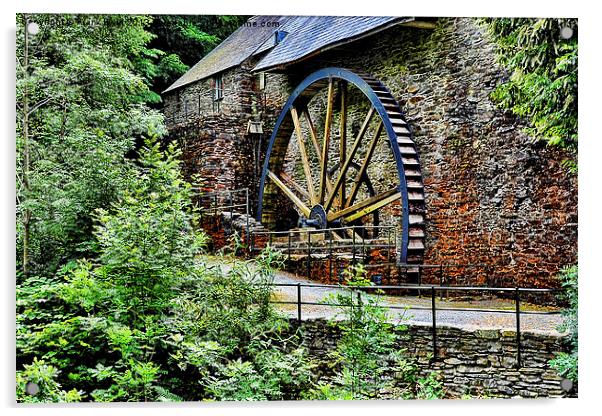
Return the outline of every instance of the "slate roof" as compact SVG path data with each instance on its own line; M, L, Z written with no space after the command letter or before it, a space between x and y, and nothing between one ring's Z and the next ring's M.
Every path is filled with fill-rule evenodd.
M252 71L263 71L300 61L314 54L375 33L397 24L414 19L405 17L317 16L254 16L247 21L251 23L256 22L256 26L244 25L239 28L163 92L168 92L185 85L211 76L222 71L239 65L250 56L268 52ZM274 34L276 30L287 32L286 37L275 46ZM280 22L278 28L260 25L264 23Z
M250 23L256 22L258 26L244 25L240 27L178 79L163 92L165 93L193 82L206 78L230 68L240 65L247 58L267 39L273 39L274 28L266 26L262 28L261 23L267 23L278 22L282 27L291 16L255 16L246 21Z
M253 71L260 71L297 62L314 54L372 34L402 22L413 19L400 17L368 17L354 16L348 17L326 16L307 16L294 18L278 29L289 32L285 38L257 64Z

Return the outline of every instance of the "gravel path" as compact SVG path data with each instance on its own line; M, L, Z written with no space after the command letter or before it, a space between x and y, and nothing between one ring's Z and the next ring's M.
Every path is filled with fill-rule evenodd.
M436 297L436 325L460 327L467 329L493 329L516 330L516 318L514 312L514 301L495 298L491 299L462 301L441 299ZM431 302L430 294L427 290L424 297L414 296L381 296L381 305L392 307L389 311L393 322L398 321L405 317L405 323L420 325L432 325ZM558 309L542 307L523 303L521 307L521 331L536 332L552 334L558 334L557 328L562 321L562 317L559 313L545 314L540 312L559 312ZM281 302L294 302L294 304L278 304L278 308L292 317L297 317L297 287L277 287L274 291L274 301ZM308 305L304 304L301 311L302 319L329 318L341 318L339 308L323 305ZM301 296L302 302L315 303L322 303L329 294L342 293L343 289L332 287L301 287ZM280 284L317 283L287 272L279 271L274 275L274 283ZM218 265L227 270L235 259L211 257L207 256L205 260L208 265ZM494 312L485 312L470 310L476 308L497 310ZM439 310L439 308L460 308L464 310Z

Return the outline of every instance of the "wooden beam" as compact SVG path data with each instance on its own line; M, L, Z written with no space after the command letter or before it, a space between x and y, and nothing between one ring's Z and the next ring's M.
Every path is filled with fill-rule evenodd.
M340 152L340 158L339 167L341 170L341 180L342 184L340 188L340 193L339 197L341 210L343 207L343 203L346 198L346 190L345 186L346 180L345 172L342 172L342 167L346 159L346 137L347 115L347 81L341 81L339 85L341 102L340 115L340 144L339 148Z
M330 194L328 199L324 206L325 210L328 211L332 204L334 197L342 183L343 174L344 175L348 169L356 153L360 146L363 137L370 123L372 117L375 112L374 107L371 107L367 114L363 124L360 129L357 135L353 146L349 155L348 155L344 164L340 169L339 176L334 186L333 192Z
M316 131L307 108L305 108L302 112L307 121L309 127L310 137L314 147L317 156L318 162L320 166L322 165L321 154L321 150L320 146L318 142ZM328 192L331 193L333 188L331 175L327 171L327 176L326 185ZM336 202L340 201L337 198Z
M291 186L307 200L309 201L310 200L310 196L308 192L296 182L295 182L293 178L284 172L281 172L280 177L283 182L288 185Z
M339 218L345 217L353 214L374 204L376 204L383 200L387 199L394 195L398 195L399 198L401 196L396 187L385 192L378 194L358 203L339 211L328 214L328 220L333 221ZM346 220L350 221L348 217Z
M397 193L372 205L369 206L356 213L345 218L346 221L350 222L369 214L382 207L392 202L401 198L401 193L397 191Z
M310 196L310 201L312 205L318 204L313 184L313 181L311 173L311 169L305 144L297 111L295 107L291 107L290 111L294 125L302 161L304 171L308 187L308 192Z
M321 148L318 142L317 138L317 134L309 113L306 107L305 109L303 109L302 113L305 118L307 122L309 127L310 137L314 147L314 149L317 155L317 157L321 165Z
M326 177L328 162L328 153L330 142L330 133L332 121L332 116L334 104L334 82L332 78L329 79L325 124L324 131L324 137L322 151L322 161L320 177L319 197L318 199L320 204L323 204L326 187Z
M382 133L383 125L381 120L380 120L374 136L370 144L366 154L359 171L357 173L352 190L347 201L345 202L344 206L347 207L351 205L356 196L362 181L362 179L367 171L368 165L373 155L376 145L381 134Z
M431 22L421 21L414 20L414 21L407 22L399 24L402 26L410 27L422 29L434 29L437 27L436 23Z
M305 217L309 217L310 213L310 209L285 185L278 177L276 174L269 170L267 172L269 177L284 193L299 209Z

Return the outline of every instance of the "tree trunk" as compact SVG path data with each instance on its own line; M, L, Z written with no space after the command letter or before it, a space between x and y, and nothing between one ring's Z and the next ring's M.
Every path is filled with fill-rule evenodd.
M23 154L24 161L23 166L23 182L25 194L23 199L26 203L30 189L29 178L30 157L29 152L29 133L28 129L29 117L28 86L27 81L24 86L23 105ZM24 278L28 275L30 229L31 211L26 207L23 217L24 234L23 239L22 267ZM24 67L26 82L29 76L28 67L28 19L26 15L24 17Z

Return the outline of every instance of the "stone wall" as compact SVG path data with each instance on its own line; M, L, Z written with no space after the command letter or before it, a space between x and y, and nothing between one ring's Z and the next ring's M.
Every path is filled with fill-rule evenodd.
M491 329L463 329L441 326L437 328L438 344L438 359L434 362L428 358L432 353L432 337L431 328L426 326L409 326L406 331L398 331L398 346L407 350L407 356L417 358L421 377L434 370L440 373L448 397L460 397L466 393L474 397L499 397L503 398L518 397L530 398L541 397L575 397L577 392L566 393L560 386L561 379L547 363L557 352L564 351L562 336L527 332L522 332L522 366L516 369L516 335L514 331ZM335 349L340 335L340 329L323 320L304 320L301 326L303 341L311 356L317 357L319 363L317 374L322 380L330 381L332 374L331 359L328 354ZM294 325L298 328L298 321L293 321Z
M247 133L247 123L253 116L256 98L254 93L256 77L250 74L248 66L243 66L223 73L223 99L216 101L213 97L213 79L207 79L190 85L166 96L164 110L169 130L169 138L177 140L181 145L183 153L183 170L186 177L208 191L252 187L254 153L252 140Z
M577 261L577 177L566 173L560 164L565 155L540 143L535 143L521 129L525 126L517 118L498 109L488 96L507 74L495 62L494 46L488 43L484 30L473 18L439 19L437 28L432 30L398 27L331 51L303 64L303 68L291 68L298 78L321 67L340 66L371 73L388 87L400 104L413 130L420 157L425 186L427 213L427 234L425 264L480 264L492 267L449 269L446 278L448 284L479 284L554 287L559 269ZM382 169L383 181L390 181L396 171ZM422 280L437 283L435 273L427 273Z
M219 112L198 96L210 86L210 81L195 83L165 98L171 137L183 140L186 173L198 173L206 179L208 189L250 187L256 196L257 176L276 116L292 88L303 78L317 69L328 66L339 66L371 73L385 84L399 102L414 132L424 178L427 212L425 264L477 264L481 267L453 267L446 269L445 284L486 284L494 286L525 286L554 287L558 284L556 276L561 267L577 262L577 177L566 173L560 164L564 157L563 153L535 142L523 132L524 124L517 118L498 109L489 97L496 85L508 75L496 64L494 49L475 18L441 18L434 30L398 27L328 51L287 70L287 74L267 74L266 90L258 91L257 76L249 73L255 59L224 74L224 99ZM371 174L384 184L394 183L396 172L391 166L390 149L383 145L377 148ZM246 135L247 121L253 118L264 120L264 135L255 139ZM285 221L295 213L290 204L283 203L274 209L283 226L291 226ZM352 128L365 113L362 105L350 105L349 121ZM399 214L397 205L383 209L382 222L394 221ZM426 272L421 280L426 283L439 283L438 274ZM182 115L184 101L189 111L188 117ZM201 104L194 113L194 99ZM296 157L293 147L289 160ZM315 121L319 129L322 120Z
M196 183L200 180L203 190L208 191L230 190L246 188L250 189L251 207L256 207L257 187L268 139L275 121L288 94L287 78L279 74L266 74L265 90L259 90L259 77L249 71L257 62L256 58L244 62L241 66L223 72L223 99L214 101L214 78L201 80L165 94L163 112L165 116L169 133L168 140L176 140L181 144L183 155L183 172L188 179ZM261 134L247 134L248 121L263 121L265 133Z

